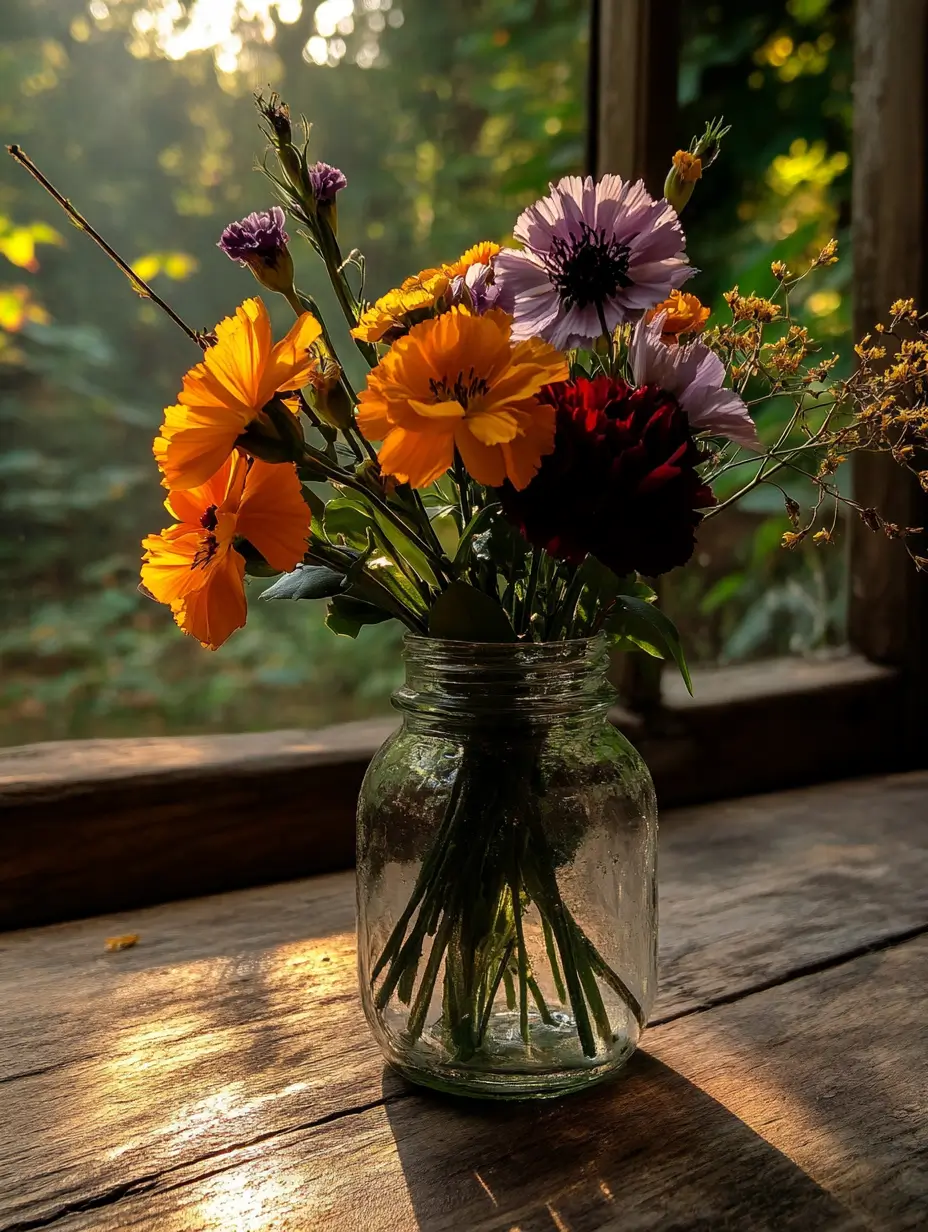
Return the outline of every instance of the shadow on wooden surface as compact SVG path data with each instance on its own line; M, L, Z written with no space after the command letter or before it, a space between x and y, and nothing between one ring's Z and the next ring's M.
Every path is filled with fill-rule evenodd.
M810 1232L866 1227L861 1220L737 1116L675 1070L646 1053L638 1053L618 1080L563 1102L490 1106L424 1092L412 1099L396 1097L413 1089L389 1069L384 1072L382 1093L419 1232L453 1232L458 1229L578 1232L591 1228L716 1230L729 1227Z

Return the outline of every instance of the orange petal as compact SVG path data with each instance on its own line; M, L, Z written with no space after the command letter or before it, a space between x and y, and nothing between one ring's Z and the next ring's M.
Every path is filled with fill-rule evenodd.
M379 460L383 473L395 476L401 482L407 482L414 488L427 487L449 469L453 463L454 439L452 432L438 434L409 431L402 428L392 428L386 437L379 453Z
M162 472L164 485L173 490L187 490L205 484L229 459L235 447L235 442L243 427L226 420L209 423L188 419L186 427L174 426L167 417L161 433L153 442L153 453ZM167 408L167 412L184 411L182 407Z
M478 440L470 430L470 422L466 421L458 429L455 435L455 443L467 471L477 482L490 487L499 487L506 478L506 470L501 448L496 445L487 445Z
M519 423L516 415L510 411L496 409L489 411L468 415L468 428L478 441L487 445L498 445L512 441L519 434Z
M145 552L145 558L141 568L141 582L155 599L163 603L172 603L205 584L208 577L208 570L195 567L194 561L203 554L204 532L200 527L174 526L156 535L149 536L141 542Z
M208 573L208 583L173 603L172 610L176 623L187 633L197 638L205 648L215 650L224 643L233 632L246 624L247 608L244 587L244 557L230 548Z
M312 314L307 312L300 316L283 339L274 346L270 353L260 384L258 405L262 406L278 391L288 391L301 388L307 384L317 362L316 358L309 353L309 349L321 335L321 325Z
M368 441L384 440L393 425L389 412L388 404L375 389L368 388L360 392L356 421L361 432Z
M502 445L501 449L508 479L518 491L525 488L537 472L543 456L553 452L555 440L556 414L555 408L539 404L529 413L522 412L519 417L522 431L513 441Z
M258 399L261 380L272 351L272 337L270 321L263 301L258 298L247 299L237 310L234 317L226 318L216 327L217 343L206 351L203 362L207 369L238 402L245 406L259 408L264 404Z
M170 514L178 521L197 528L202 526L201 519L210 506L218 508L226 504L230 496L230 489L237 490L240 497L247 467L244 459L238 453L229 456L213 475L204 484L185 490L171 490L165 502L165 506Z
M310 510L303 497L300 482L293 464L274 464L255 459L248 473L237 519L236 532L251 542L273 568L283 571L291 571L304 558L310 527Z

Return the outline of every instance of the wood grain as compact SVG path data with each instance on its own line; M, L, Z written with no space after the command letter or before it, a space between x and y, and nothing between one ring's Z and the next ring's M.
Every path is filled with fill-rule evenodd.
M59 1222L66 1231L152 1229L167 1232L207 1229L289 1232L319 1228L371 1232L549 1232L668 1232L680 1229L817 1232L923 1229L928 1181L928 1098L911 1076L923 1069L927 1037L919 992L928 976L928 942L922 939L652 1031L621 1080L563 1104L492 1108L417 1094L386 1073L375 1104L358 1103L338 1116L177 1169L136 1179L136 1190ZM885 1017L875 1032L872 1013L877 1004ZM374 1095L376 1082L357 1093Z
M928 779L924 773L679 811L662 835L662 994L647 1045L654 1059L637 1061L623 1084L543 1110L487 1111L418 1097L384 1068L362 1022L354 984L352 878L343 874L0 937L0 1229L59 1228L335 1228L558 1228L548 1206L571 1232L601 1227L832 1228L862 1226L856 1213L899 1200L892 1180L874 1188L872 1162L843 1141L857 1115L874 1116L875 1139L903 1193L917 1192L910 1156L925 1123L900 1105L894 1057L907 1043L921 990L907 972L879 971L928 927L928 856L924 840ZM135 949L104 954L105 937L130 931L142 936ZM901 1072L916 1080L916 1057L905 1055ZM912 1227L893 1209L883 1227Z

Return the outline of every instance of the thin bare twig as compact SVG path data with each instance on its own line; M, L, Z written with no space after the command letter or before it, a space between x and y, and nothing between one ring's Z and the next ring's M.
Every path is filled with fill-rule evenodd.
M37 180L65 212L76 227L87 233L126 276L137 293L152 300L193 341L205 351L209 345L204 335L194 330L142 279L132 269L89 223L72 204L48 179L17 144L7 146L8 153Z

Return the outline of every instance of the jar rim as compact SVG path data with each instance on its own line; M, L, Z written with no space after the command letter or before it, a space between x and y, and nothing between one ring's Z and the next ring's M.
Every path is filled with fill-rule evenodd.
M465 647L477 650L500 651L508 650L515 651L576 648L591 647L605 643L607 637L603 631L584 637L548 640L544 641L476 641L429 636L411 632L405 633L403 641L404 646L423 649L441 646L447 646L451 648L461 648Z

